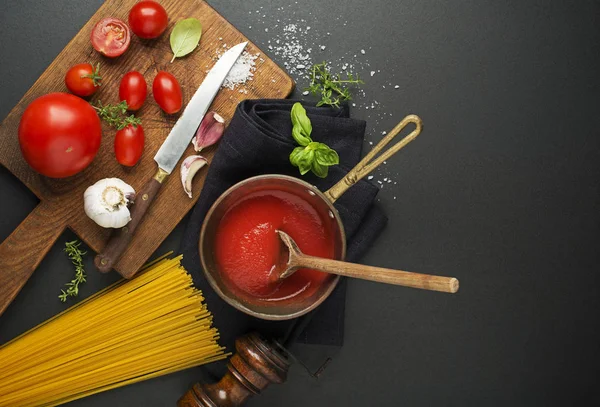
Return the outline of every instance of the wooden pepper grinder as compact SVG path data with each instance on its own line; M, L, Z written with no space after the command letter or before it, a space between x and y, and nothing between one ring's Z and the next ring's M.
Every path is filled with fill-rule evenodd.
M235 342L236 354L229 359L228 366L228 371L218 383L210 384L197 383L178 400L177 407L235 407L242 406L245 402L249 398L265 389L271 382L280 384L286 381L288 371L290 363L274 344L261 337L258 333L254 332L238 338Z

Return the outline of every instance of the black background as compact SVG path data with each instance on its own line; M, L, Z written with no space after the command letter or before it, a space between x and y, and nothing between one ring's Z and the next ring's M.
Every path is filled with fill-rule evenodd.
M597 381L599 375L598 290L600 102L600 6L598 2L474 1L453 2L369 0L241 1L211 0L211 4L266 52L274 31L270 18L305 19L318 43L328 45L318 58L336 61L357 53L365 79L365 95L357 95L353 116L369 120L367 141L376 141L408 112L420 115L425 123L424 134L378 172L376 180L389 177L398 183L384 185L379 200L391 218L387 229L365 259L364 263L459 277L461 290L454 296L357 281L349 282L345 346L340 349L298 345L293 351L313 370L328 355L334 359L318 382L296 364L286 385L273 387L248 405L281 406L512 405L533 406L599 404ZM2 0L0 8L0 117L4 117L102 2L98 0ZM73 233L65 233L0 320L0 344L65 308L56 298L63 283L71 278L72 270L61 249ZM193 369L71 403L80 406L172 406L198 375ZM36 204L36 198L4 169L0 168L0 239L5 239ZM95 292L117 277L91 272L81 296ZM177 248L183 224L165 242L158 253ZM283 66L285 60L273 52L272 57ZM376 100L376 110L364 108Z

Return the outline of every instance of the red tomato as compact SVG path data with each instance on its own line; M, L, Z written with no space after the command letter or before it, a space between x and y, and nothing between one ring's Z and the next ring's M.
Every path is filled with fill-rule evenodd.
M163 71L159 71L154 80L152 89L154 98L163 111L164 111L168 114L173 114L178 112L182 108L183 101L181 88L176 78L170 73Z
M135 111L141 108L147 96L147 87L145 79L143 75L136 71L131 71L124 75L120 83L119 90L119 99L127 101L128 110Z
M101 20L94 26L91 35L91 41L94 49L102 54L102 55L113 58L121 55L126 51L130 43L130 32L125 22L116 18L109 17Z
M144 146L144 132L142 126L140 125L135 126L130 124L116 133L114 144L114 148L117 161L121 164L127 166L134 166L139 160L143 152Z
M129 25L134 33L140 38L149 39L155 38L161 35L167 27L168 23L168 17L164 8L158 3L154 1L141 1L133 6L129 14Z
M65 84L70 92L78 96L85 97L90 96L95 93L97 89L100 85L101 77L99 74L99 63L94 71L94 69L91 64L85 63L75 65L68 70L65 79Z
M100 120L94 109L87 102L80 98L66 93L52 93L38 98L29 104L21 118L18 133L21 150L25 159L34 170L48 177L61 178L73 175L81 171L91 163L100 147L101 135L101 127Z

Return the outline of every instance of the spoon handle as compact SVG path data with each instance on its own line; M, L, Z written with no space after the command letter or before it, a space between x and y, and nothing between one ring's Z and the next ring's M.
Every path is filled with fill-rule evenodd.
M295 263L296 267L315 269L332 274L349 277L402 286L435 291L451 293L457 293L459 286L459 282L456 278L423 274L351 263L340 261L309 256L306 255L296 256Z

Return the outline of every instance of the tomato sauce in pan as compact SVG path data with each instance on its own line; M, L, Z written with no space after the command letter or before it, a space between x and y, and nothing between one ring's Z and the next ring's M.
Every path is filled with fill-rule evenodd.
M285 232L293 238L303 253L317 257L333 258L334 252L332 231L311 204L299 196L289 192L274 190L265 190L249 194L230 208L222 218L217 228L215 247L215 256L221 275L230 287L255 297L270 301L284 300L299 296L311 296L329 275L315 270L301 269L288 278L274 282L272 274L282 255L287 256L287 251L282 251L282 245L277 230Z

